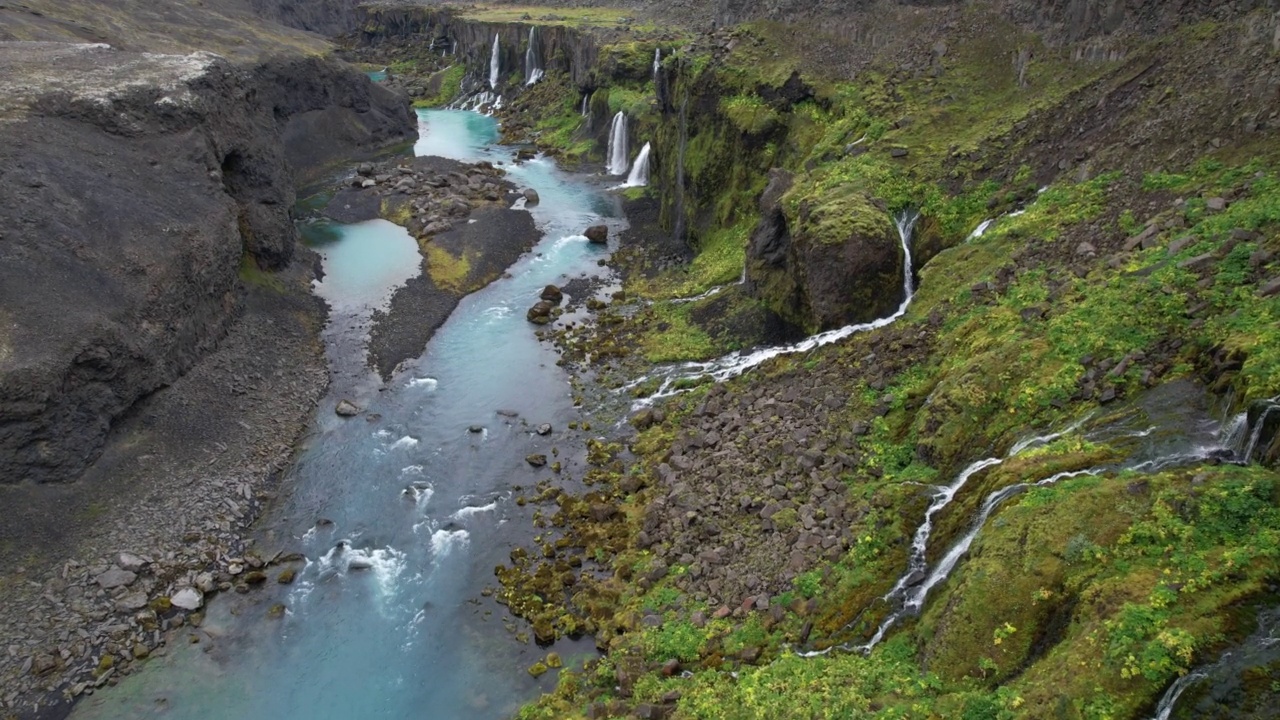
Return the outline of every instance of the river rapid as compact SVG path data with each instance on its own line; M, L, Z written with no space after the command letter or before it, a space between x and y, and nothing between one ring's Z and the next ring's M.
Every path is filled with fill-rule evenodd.
M259 548L267 558L278 550L306 555L293 584L277 584L274 568L264 589L213 597L200 628L179 628L162 658L153 659L144 670L78 704L72 717L218 719L502 718L555 683L554 672L535 680L524 670L547 651L512 639L520 624L480 591L496 584L492 568L506 561L511 548L530 540L532 508L517 507L513 486L530 487L551 474L528 467L526 455L559 453L569 474L582 467L582 434L566 430L580 416L553 347L538 341L523 315L545 285L605 272L598 264L609 252L579 234L598 222L623 228L619 203L598 180L564 173L546 158L513 165L511 149L498 146L496 121L473 112L421 111L421 136L414 153L502 165L516 185L537 189L542 202L530 210L543 237L503 278L464 299L420 356L384 387L362 363L372 310L386 307L393 290L414 274L420 258L414 240L401 228L385 221L304 227L304 234L323 259L325 276L315 289L333 310L325 336L335 380L276 505L260 525ZM555 649L571 663L591 655L591 644L560 642ZM349 398L365 411L358 418L340 419L332 411L339 398ZM545 438L535 431L544 422L554 428Z

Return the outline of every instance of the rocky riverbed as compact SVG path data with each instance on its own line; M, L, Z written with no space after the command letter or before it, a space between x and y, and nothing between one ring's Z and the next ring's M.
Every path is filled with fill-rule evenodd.
M0 489L6 509L0 603L7 610L0 624L0 646L6 655L0 671L0 707L18 717L60 717L74 697L117 682L150 655L164 654L176 628L198 624L204 597L211 592L249 588L272 554L255 548L244 532L278 490L278 481L292 459L294 443L308 426L328 378L316 331L324 320L323 307L309 295L311 264L297 263L270 287L249 286L243 313L214 353L189 373L143 402L115 431L102 457L77 485L6 486Z

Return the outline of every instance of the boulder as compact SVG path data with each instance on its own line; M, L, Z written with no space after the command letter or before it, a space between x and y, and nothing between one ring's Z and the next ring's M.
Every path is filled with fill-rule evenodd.
M531 307L527 314L527 320L532 323L542 325L548 324L552 321L551 312L555 305L549 301L543 300Z
M592 244L605 244L608 240L608 227L605 225L596 225L587 228L583 233Z
M761 200L761 218L748 247L746 290L785 320L812 331L869 321L891 315L904 299L903 279L905 256L889 210L851 182L818 194L794 197L799 190L791 187L791 175L775 168ZM794 206L795 217L786 210Z
M337 415L344 417L350 417L358 415L361 411L360 408L350 401L343 399L338 402L335 411Z
M530 465L537 468L544 467L547 463L547 456L540 454L531 454L526 457L526 462Z
M172 606L189 611L194 611L199 609L203 604L203 594L197 589L188 587L177 591L170 599Z
M526 207L538 205L540 202L540 197L536 190L527 187L522 193L526 201Z
M137 575L133 572L124 570L117 567L113 567L95 578L95 582L101 587L108 590L120 587L124 587L130 585L137 579Z
M547 285L540 294L540 299L546 301L558 304L563 300L563 293L556 285Z

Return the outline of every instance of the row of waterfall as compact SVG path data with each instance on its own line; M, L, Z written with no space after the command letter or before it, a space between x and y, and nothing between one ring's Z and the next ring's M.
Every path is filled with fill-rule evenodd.
M536 25L532 25L530 31L524 61L524 73L526 86L535 84L545 76L545 69L543 65L541 47ZM496 90L500 80L501 72L501 45L499 35L495 34L493 45L491 51L489 71L489 84L491 90Z
M629 160L628 119L624 112L619 111L614 117L611 125L608 142L606 172L611 175L618 176L627 175L627 179L620 187L641 187L648 185L651 148L651 144L647 142L643 145L633 165Z
M630 164L628 158L629 143L628 132L628 121L624 112L620 111L613 118L609 133L606 160L606 170L610 175L621 176L626 174Z

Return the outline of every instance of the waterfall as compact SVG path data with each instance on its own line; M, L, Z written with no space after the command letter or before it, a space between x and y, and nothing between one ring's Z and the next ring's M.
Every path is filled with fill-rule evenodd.
M544 70L542 66L540 47L538 47L537 26L535 25L530 27L530 33L525 58L525 67L526 85L532 85L539 81L544 75Z
M607 157L608 161L606 169L609 174L617 176L626 175L629 165L628 152L627 116L620 110L613 119L609 136Z
M1187 689L1201 681L1225 671L1237 674L1245 670L1263 667L1280 659L1280 608L1269 608L1258 613L1257 628L1239 647L1225 653L1214 663L1195 670L1175 680L1159 700L1153 720L1169 720L1179 699Z
M589 113L589 95L584 95L583 97L581 111L581 117L587 117Z
M653 75L655 83L660 72L661 66L661 52L660 48L656 48L653 64Z
M1248 435L1248 441L1245 445L1239 459L1245 463L1250 462L1264 431L1267 419L1274 411L1280 410L1280 404L1276 404L1280 396L1265 401L1266 405L1259 413L1252 430ZM1248 422L1246 414L1245 424L1247 428Z
M916 211L903 211L894 218L904 255L903 276L903 301L893 314L869 322L854 324L817 334L793 344L760 348L745 354L735 353L707 362L691 362L663 368L623 386L620 391L628 392L657 378L663 378L659 388L653 395L636 401L634 405L637 409L651 404L655 401L682 393L682 381L706 377L719 382L735 377L775 357L807 351L844 339L852 335L878 329L893 323L905 314L915 294L910 244L915 224L920 216Z
M826 654L834 649L867 653L883 640L888 630L905 617L920 614L930 591L949 577L997 508L1009 499L1031 488L1049 486L1065 479L1117 470L1135 470L1155 472L1171 467L1195 463L1226 455L1238 458L1240 452L1232 450L1240 444L1242 414L1208 431L1196 431L1181 439L1176 448L1157 446L1138 447L1124 462L1058 473L1038 481L1017 483L992 491L987 495L967 530L930 569L927 561L928 541L933 529L934 516L953 500L971 477L981 471L1079 430L1090 418L1086 416L1061 431L1027 438L1014 444L1004 457L991 457L974 462L961 471L950 485L938 488L921 524L914 537L907 569L883 599L893 607L869 641L859 646L837 645L823 651L803 653L806 657ZM1084 435L1085 439L1098 442L1129 440L1144 441L1156 428L1133 430L1121 426L1100 428Z
M649 173L649 163L651 148L651 144L646 142L642 147L633 165L626 181L622 187L642 187L648 185Z
M491 54L489 81L491 89L496 89L499 80L500 72L500 46L499 37L496 33Z
M685 221L684 217L685 183L684 175L685 169L685 155L688 138L687 129L687 115L688 95L687 90L682 97L679 119L677 161L675 176L675 195L673 208L675 219L673 226L673 240L684 241Z

